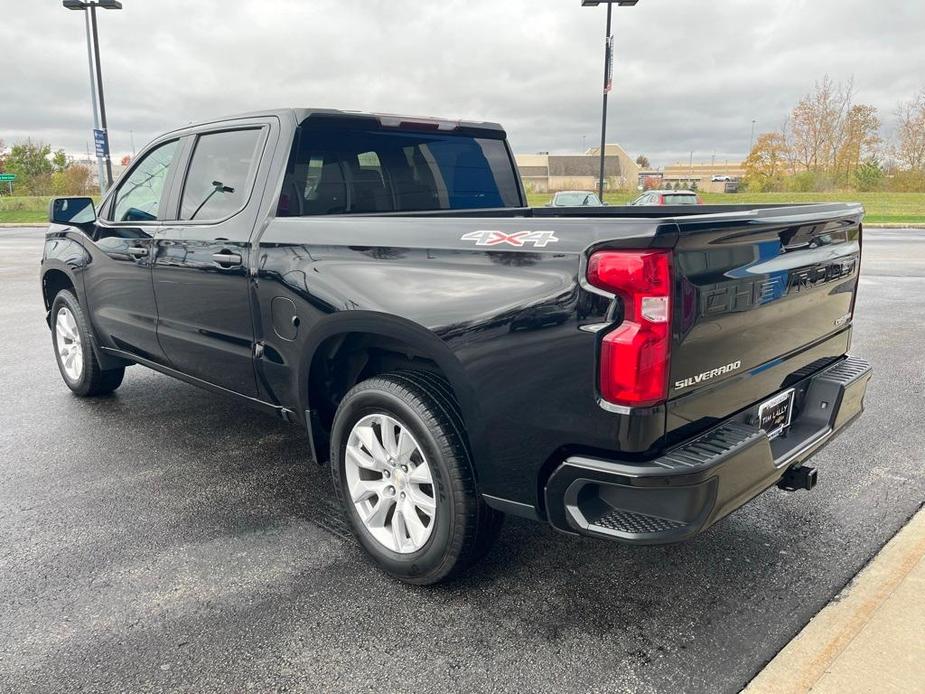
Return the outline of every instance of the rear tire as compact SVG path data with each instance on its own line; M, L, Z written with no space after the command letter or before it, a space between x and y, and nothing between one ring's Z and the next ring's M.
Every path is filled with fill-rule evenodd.
M89 397L111 393L121 384L124 376L124 367L104 371L100 367L96 353L95 341L86 317L75 295L69 290L62 290L56 296L53 302L51 312L51 325L53 348L60 372L67 386L78 396Z
M423 372L391 373L363 381L348 392L336 411L331 436L331 454L333 483L359 543L379 566L396 578L412 584L433 584L455 576L483 556L496 538L503 515L487 506L478 492L459 414L447 385L439 377Z

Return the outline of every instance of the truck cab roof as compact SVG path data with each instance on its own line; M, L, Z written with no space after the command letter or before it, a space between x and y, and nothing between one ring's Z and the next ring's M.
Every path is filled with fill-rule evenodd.
M505 130L500 124L495 122L445 118L430 116L419 116L337 109L304 107L285 107L240 113L187 124L171 132L229 121L273 116L282 119L292 119L298 124L316 124L330 125L341 124L345 126L386 127L431 130L443 132L457 132L495 138L506 138Z

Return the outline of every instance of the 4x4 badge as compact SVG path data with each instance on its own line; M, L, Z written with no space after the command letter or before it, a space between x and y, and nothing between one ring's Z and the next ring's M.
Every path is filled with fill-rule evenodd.
M497 230L478 230L464 234L460 239L466 241L476 241L475 246L495 246L504 244L516 247L522 247L529 244L541 248L550 243L559 242L553 231L529 231L529 230L507 233Z

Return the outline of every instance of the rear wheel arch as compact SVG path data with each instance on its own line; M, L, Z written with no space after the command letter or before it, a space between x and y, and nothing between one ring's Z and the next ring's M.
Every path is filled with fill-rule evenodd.
M427 373L432 378L444 382L464 424L467 442L471 443L478 420L477 405L463 367L447 345L431 331L410 321L374 314L363 316L349 316L342 320L333 320L313 331L311 344L306 346L300 377L300 391L303 395L302 407L312 439L316 460L323 462L327 457L328 437L336 408L348 391L363 380L384 374L402 371Z

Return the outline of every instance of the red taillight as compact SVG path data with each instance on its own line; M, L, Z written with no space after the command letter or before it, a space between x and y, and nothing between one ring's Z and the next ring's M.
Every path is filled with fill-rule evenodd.
M698 195L697 197L696 195L697 204L699 205L704 205L702 197Z
M623 322L602 338L599 378L601 396L610 403L633 407L650 406L666 399L669 360L671 297L670 251L652 250L648 251L601 251L590 256L586 278L593 286L621 297L624 307Z
M665 196L663 195L659 195L659 205L665 205Z

